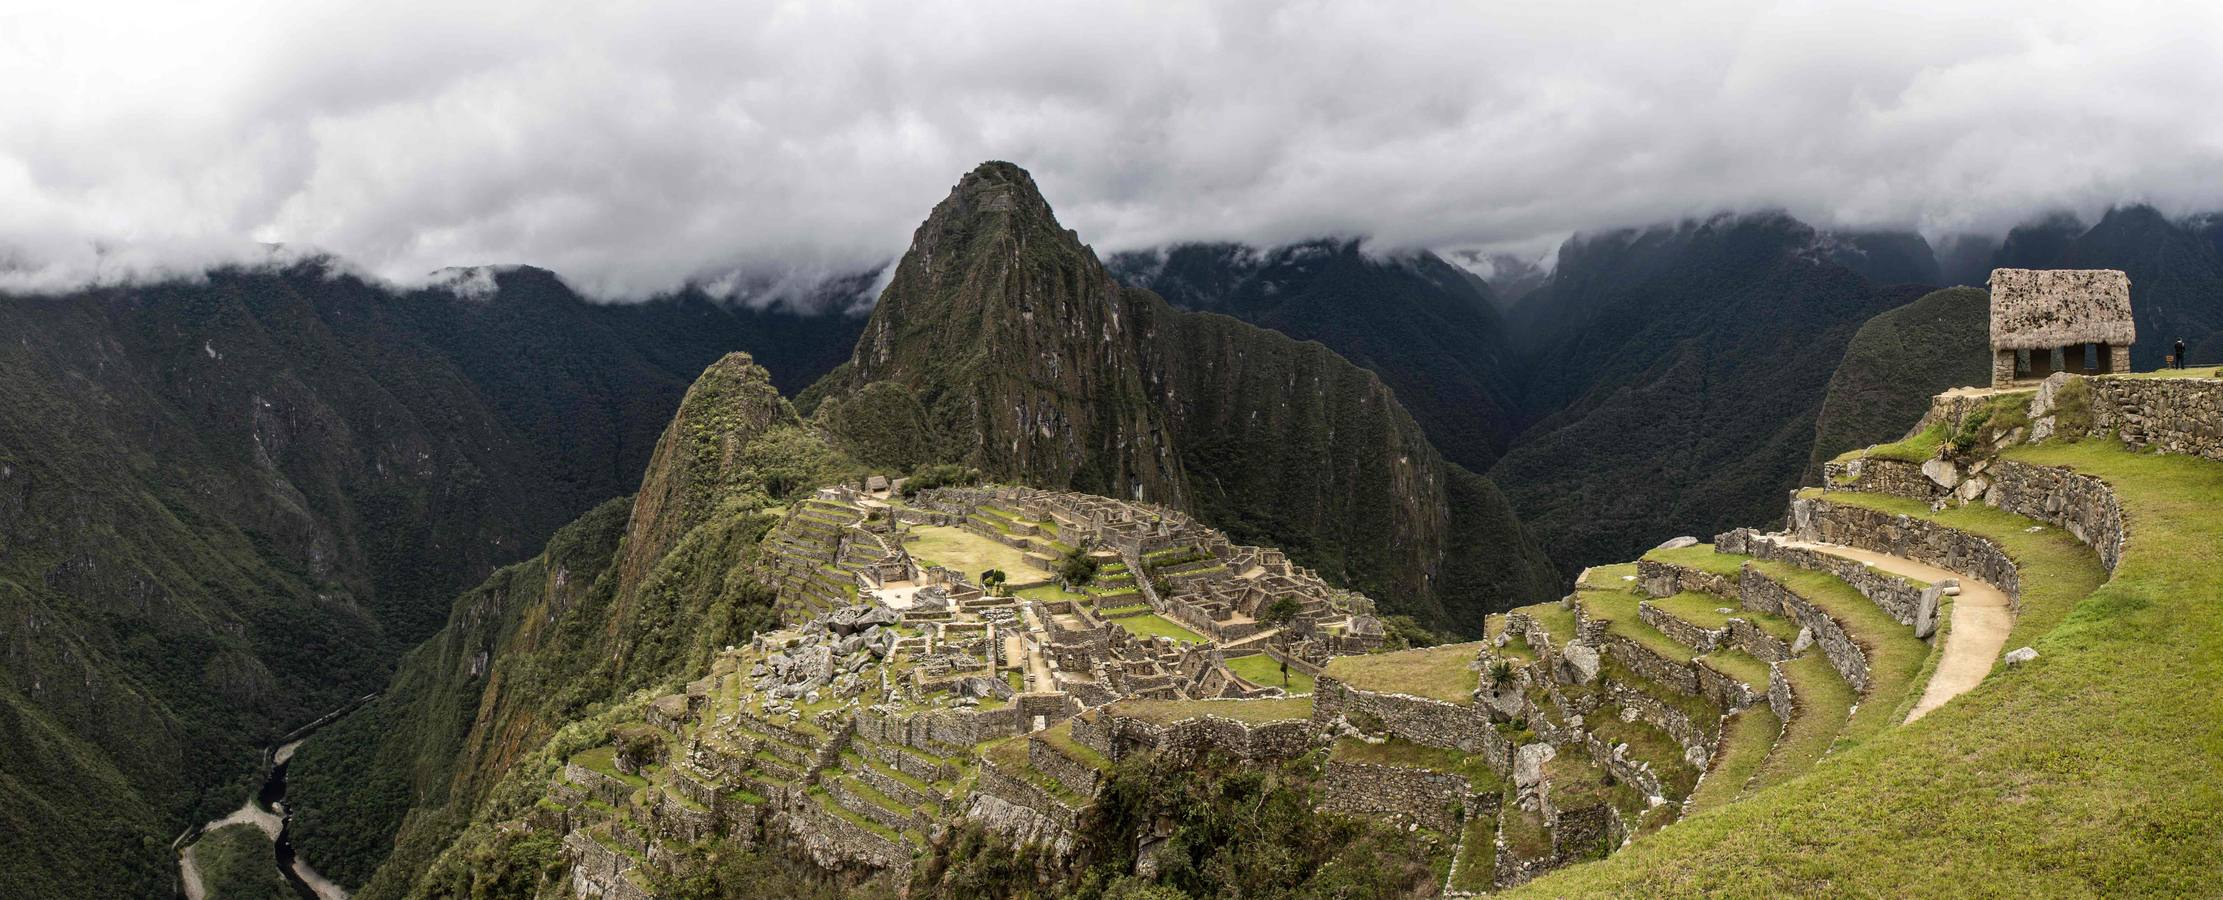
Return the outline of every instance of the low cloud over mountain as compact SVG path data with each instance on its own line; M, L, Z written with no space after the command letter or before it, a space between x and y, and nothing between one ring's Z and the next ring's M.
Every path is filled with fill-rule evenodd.
M388 278L415 282L446 266L534 263L599 297L636 297L742 272L871 270L904 246L917 211L948 191L948 174L985 157L1020 161L1063 201L1065 219L1108 251L1199 239L1275 244L1326 234L1366 235L1385 247L1548 247L1565 233L1775 206L1822 227L1997 233L2039 211L2148 200L2168 214L2223 205L2223 126L2201 114L2223 90L2214 58L2223 10L2189 3L2047 10L2012 2L1851 9L1733 2L1663 16L1655 6L1440 4L1382 9L1359 3L1050 6L1026 3L639 3L555 11L536 5L399 3L364 5L60 5L11 13L0 33L0 135L0 286L18 290L142 276L267 255L260 241L327 250Z

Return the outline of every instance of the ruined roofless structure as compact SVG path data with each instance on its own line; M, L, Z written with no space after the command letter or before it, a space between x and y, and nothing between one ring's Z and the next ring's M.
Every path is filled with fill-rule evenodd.
M1999 268L1990 275L1990 342L1994 359L1992 386L2001 387L2019 380L2042 379L2056 371L2055 350L2062 351L2059 369L2096 375L2130 370L2129 349L2135 338L2126 273L2116 270L2040 270ZM2097 348L2087 363L2087 347Z

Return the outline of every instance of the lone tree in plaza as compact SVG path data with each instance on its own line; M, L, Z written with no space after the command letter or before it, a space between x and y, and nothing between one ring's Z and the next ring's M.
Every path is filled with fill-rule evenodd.
M1008 580L1007 574L1001 570L992 568L984 571L980 575L980 582L983 588L988 591L991 595L998 594L1000 589Z

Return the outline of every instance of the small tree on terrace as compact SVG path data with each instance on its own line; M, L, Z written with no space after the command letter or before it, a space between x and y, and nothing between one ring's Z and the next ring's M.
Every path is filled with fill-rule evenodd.
M1093 581L1100 567L1100 563L1090 555L1086 547L1078 548L1067 554L1060 560L1058 572L1060 576L1070 587L1077 588L1085 586Z

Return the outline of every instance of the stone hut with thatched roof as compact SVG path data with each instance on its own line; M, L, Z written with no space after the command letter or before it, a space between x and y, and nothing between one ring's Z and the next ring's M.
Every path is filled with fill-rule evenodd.
M2013 382L2043 379L2057 370L2099 374L2130 371L2129 349L2135 339L2127 274L2118 270L2040 270L1999 268L1990 275L1990 342L1994 357L1993 386L2005 386Z

